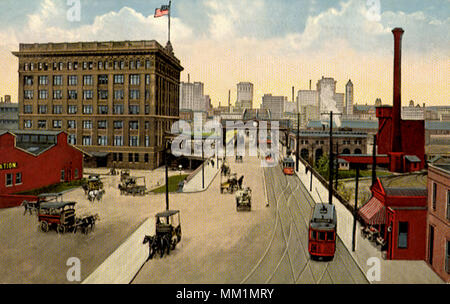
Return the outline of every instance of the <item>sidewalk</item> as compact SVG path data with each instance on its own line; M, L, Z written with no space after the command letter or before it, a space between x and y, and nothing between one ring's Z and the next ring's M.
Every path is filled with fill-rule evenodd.
M437 284L444 283L436 273L422 260L387 260L383 259L380 249L368 240L361 237L361 225L357 221L355 248L354 252L351 251L351 245L352 229L348 229L353 225L353 217L350 212L345 212L343 205L333 195L333 201L338 212L338 232L339 236L368 279L368 273L373 271L374 267L374 263L370 258L377 258L380 263L380 280L370 282L377 284ZM326 199L328 194L327 190L313 175L312 182L312 191L310 191L311 173L306 174L304 165L299 161L299 170L296 174L305 186L306 190L310 193L315 202L320 202L317 191L322 199Z
M206 190L214 179L220 169L220 164L218 169L216 159L213 159L214 163L214 168L212 165L211 160L204 163L204 188L202 185L203 180L202 179L202 171L201 169L184 185L182 193L187 193L198 192Z

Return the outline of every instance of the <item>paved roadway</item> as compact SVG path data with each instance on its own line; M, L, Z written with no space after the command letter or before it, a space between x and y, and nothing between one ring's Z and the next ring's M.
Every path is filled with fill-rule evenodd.
M267 193L271 206L275 211L275 223L270 241L258 262L242 281L241 283L298 283L302 284L315 283L324 283L329 284L338 283L355 284L368 283L364 275L340 239L337 240L336 253L333 261L314 261L309 258L308 247L308 222L311 215L314 202L304 186L296 176L287 176L282 173L280 166L264 169L267 186Z
M252 212L236 212L235 208L234 195L219 194L220 176L216 177L209 189L201 193L201 200L189 208L183 207L183 202L174 202L182 211L183 238L176 250L162 259L158 258L148 261L134 279L132 283L353 283L367 283L366 279L340 240L338 240L335 258L330 262L310 261L307 249L307 232L308 222L314 203L296 176L285 176L278 165L272 168L261 168L260 161L257 157L244 156L244 164L237 164L228 157L232 172L245 175L244 183L253 189ZM267 184L267 194L270 206L266 207L264 184Z

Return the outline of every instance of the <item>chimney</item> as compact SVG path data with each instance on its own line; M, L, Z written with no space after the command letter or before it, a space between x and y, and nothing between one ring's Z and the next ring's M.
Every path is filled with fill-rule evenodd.
M188 74L188 83L190 83L190 74Z
M230 91L232 90L229 90L228 95L228 104L229 112L231 112L230 96Z
M312 80L310 78L309 83L309 90L311 90L311 84Z
M294 86L292 86L292 102L294 102Z
M392 152L402 152L401 127L401 42L402 36L404 32L402 28L394 28L392 32L394 36L394 60L393 95L393 99L392 122Z

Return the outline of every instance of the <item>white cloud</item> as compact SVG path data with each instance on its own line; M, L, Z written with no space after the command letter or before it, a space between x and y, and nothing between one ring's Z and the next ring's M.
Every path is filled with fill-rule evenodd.
M70 22L66 17L68 7L64 6L60 1L50 0L44 0L41 5L39 10L34 14L28 15L28 21L24 29L16 30L14 35L18 38L11 40L18 40L25 43L40 42L59 42L66 41L70 42L75 41L134 40L155 39L161 42L167 40L167 17L154 18L153 15L145 16L131 8L127 7L123 7L118 11L112 11L105 14L97 16L91 24L80 25L78 22ZM192 35L192 30L184 24L179 18L171 17L171 40L174 42L182 42L190 39Z

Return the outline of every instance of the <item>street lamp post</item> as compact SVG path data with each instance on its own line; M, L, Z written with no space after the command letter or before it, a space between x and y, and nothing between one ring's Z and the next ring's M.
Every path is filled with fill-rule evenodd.
M298 110L297 113L297 128L296 145L296 171L300 170L299 169L299 156L300 158L299 149L300 145L299 144L299 140L300 118L300 114Z
M333 113L334 112L330 111L330 123L329 142L329 191L329 204L332 204L333 188L333 170L334 166L333 147L333 140L332 136L333 128Z
M166 137L164 140L164 154L165 172L165 192L166 206L166 210L169 210L169 190L168 171L168 163L167 148L167 144L168 142Z
M357 207L358 203L358 188L359 176L360 168L359 164L356 164L356 171L355 190L355 204L353 214L354 219L353 220L352 240L352 251L355 251L355 247L356 225Z
M202 150L202 189L204 189L204 148L203 135L202 137L202 148L201 146Z

